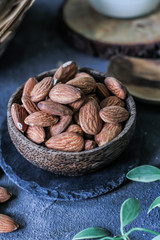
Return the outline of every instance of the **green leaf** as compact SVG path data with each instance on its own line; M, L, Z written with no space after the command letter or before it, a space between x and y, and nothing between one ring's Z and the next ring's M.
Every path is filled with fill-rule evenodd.
M150 211L157 207L160 207L160 197L157 197L151 205L148 211L149 214L150 212Z
M151 240L160 240L160 235L157 236Z
M156 167L148 165L144 165L137 167L133 169L127 173L127 178L134 181L143 182L153 182L159 180L160 180L160 169L159 169Z
M137 218L140 212L141 208L140 202L137 200L133 198L130 198L126 200L122 205L120 215L121 224L121 228L122 228L130 223L135 219Z
M77 234L76 234L72 240L87 239L93 239L105 237L110 235L109 231L105 229L101 228L88 228L84 230L83 230Z

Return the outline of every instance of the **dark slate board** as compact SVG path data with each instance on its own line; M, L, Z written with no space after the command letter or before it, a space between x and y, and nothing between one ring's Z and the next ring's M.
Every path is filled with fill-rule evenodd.
M126 151L111 165L101 171L84 176L78 177L66 177L57 175L43 170L33 165L21 156L12 143L10 137L8 133L6 121L2 125L2 134L0 156L0 163L2 168L8 177L16 184L20 187L40 197L45 199L54 201L59 200L81 200L96 197L109 192L121 185L126 179L125 176L128 171L137 165L139 152L136 145L136 135L134 136L132 141Z

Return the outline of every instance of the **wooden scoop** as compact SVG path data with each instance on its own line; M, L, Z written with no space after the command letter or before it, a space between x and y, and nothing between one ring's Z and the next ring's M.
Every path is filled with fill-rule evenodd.
M146 101L152 103L159 103L160 105L160 60L143 59L139 58L130 57L122 56L116 56L111 59L108 69L108 75L113 76L120 80L127 88L131 94L141 100Z

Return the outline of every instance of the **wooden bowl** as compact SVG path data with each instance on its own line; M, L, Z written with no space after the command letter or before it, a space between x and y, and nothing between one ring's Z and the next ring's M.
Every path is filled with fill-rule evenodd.
M21 103L21 98L23 89L22 85L11 97L8 103L7 120L8 124L8 128L11 139L13 143L17 149L28 161L37 166L45 170L58 174L69 176L78 176L90 173L96 171L101 168L106 166L117 158L124 150L127 146L130 141L135 129L136 117L136 110L135 103L131 95L127 92L127 97L125 101L127 110L130 112L130 118L125 122L124 127L121 133L109 143L102 146L89 151L73 152L64 152L51 149L45 147L32 142L23 134L16 128L12 119L11 114L11 107L12 103ZM105 79L105 74L99 72L91 69L85 68L80 68L79 71L82 72L86 72L93 76L97 81L101 82ZM36 77L39 82L42 79L47 76L53 76L56 70L52 70L41 74Z

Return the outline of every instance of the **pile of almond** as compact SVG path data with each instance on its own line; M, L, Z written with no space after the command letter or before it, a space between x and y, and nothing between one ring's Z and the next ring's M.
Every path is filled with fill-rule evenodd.
M6 215L2 214L0 214L0 233L6 233L11 232L18 229L19 227L19 226L15 220L14 220L10 217ZM11 193L6 189L2 187L0 187L0 204L3 203L4 203L10 199L12 195L12 193Z
M107 77L104 79L104 83L97 82L92 76L84 72L78 73L78 67L76 63L72 61L68 61L58 68L53 77L46 77L39 82L35 78L31 78L25 83L21 100L22 102L22 106L16 103L12 104L11 111L12 117L16 127L22 132L32 141L39 144L45 144L46 147L62 151L78 152L84 150L89 150L107 143L117 136L122 130L122 122L126 121L129 117L129 113L125 108L125 102L123 101L126 97L126 93L125 89L119 81L112 77Z

